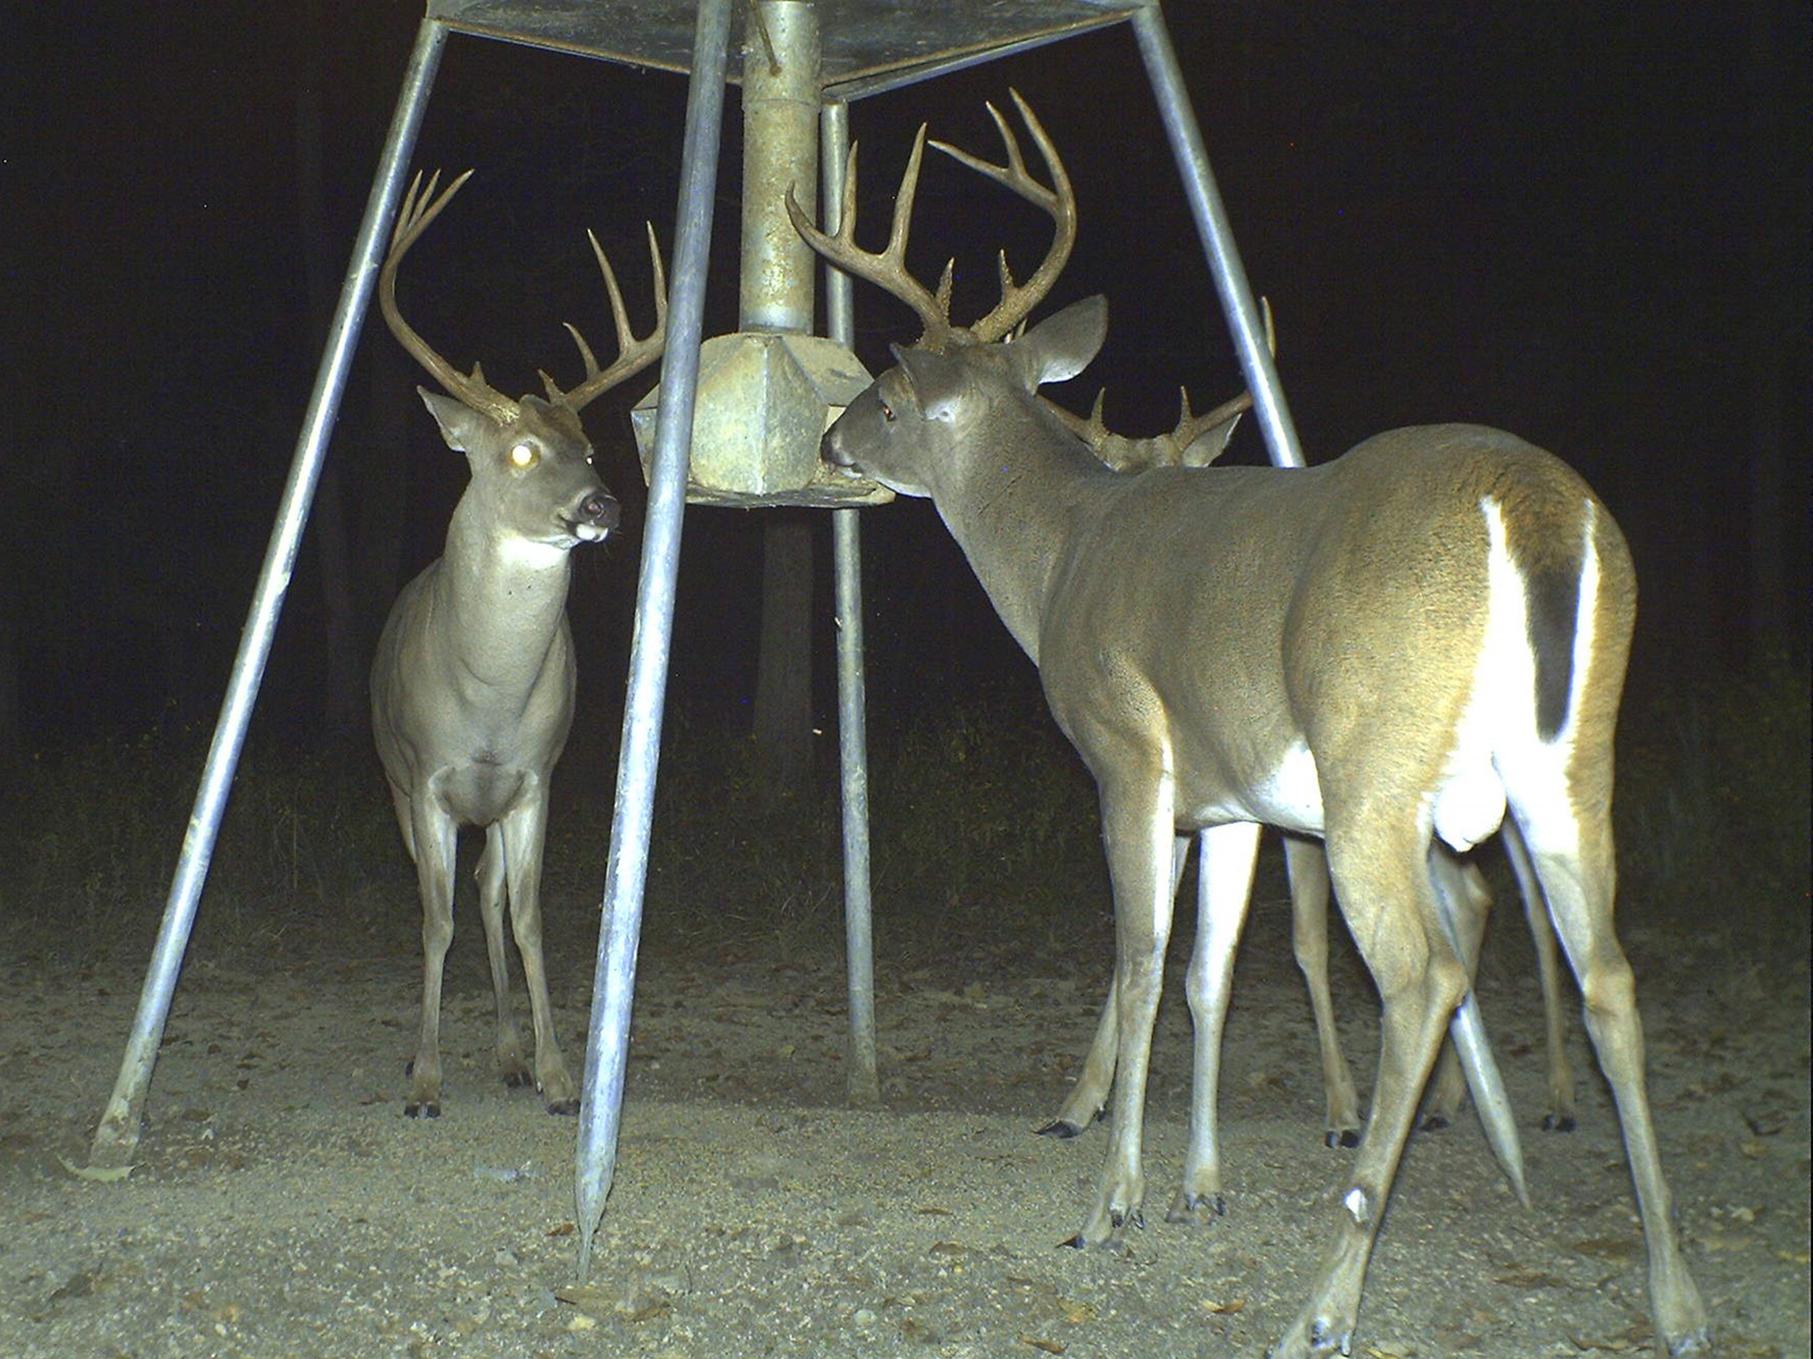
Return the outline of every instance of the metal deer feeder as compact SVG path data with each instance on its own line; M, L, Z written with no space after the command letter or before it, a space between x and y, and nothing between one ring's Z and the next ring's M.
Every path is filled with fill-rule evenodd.
M551 0L429 0L358 235L191 817L119 1076L94 1138L90 1159L99 1167L129 1164L137 1145L153 1064L232 779L349 368L446 38L456 32L684 74L689 85L675 230L668 346L659 386L632 413L650 489L584 1079L575 1177L582 1281L614 1171L685 503L818 506L833 509L850 1012L849 1095L855 1103L878 1102L869 923L867 800L857 508L892 498L884 488L826 473L816 456L820 434L870 379L853 354L849 279L827 272L828 337L813 337L815 260L783 209L788 187L824 183L824 214L835 219L848 150L847 111L850 101L1084 33L1130 23L1139 46L1272 461L1301 466L1302 458L1157 0ZM704 340L701 331L725 83L741 83L746 125L739 333ZM729 61L734 36L743 55L740 69Z

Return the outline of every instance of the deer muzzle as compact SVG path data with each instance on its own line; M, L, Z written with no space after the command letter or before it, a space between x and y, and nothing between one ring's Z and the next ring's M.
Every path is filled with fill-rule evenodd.
M583 541L594 542L602 541L609 532L617 528L620 522L621 510L619 502L605 491L588 493L576 506L573 521L573 533Z

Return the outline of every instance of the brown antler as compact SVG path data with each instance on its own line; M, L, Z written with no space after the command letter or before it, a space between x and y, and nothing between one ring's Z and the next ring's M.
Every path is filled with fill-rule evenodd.
M605 282L619 347L619 357L607 368L600 370L591 349L577 328L569 323L563 323L577 345L588 376L570 391L562 392L544 371L541 375L550 401L563 402L576 412L599 395L642 370L662 355L666 338L667 300L664 270L652 224L646 224L655 290L656 321L650 335L639 339L634 336L616 277L604 251L592 231L586 232Z
M948 317L952 264L947 265L936 296L911 277L905 266L904 255L926 138L926 126L921 124L897 193L888 243L880 253L866 251L855 245L854 234L857 222L857 146L852 143L846 165L838 229L834 235L821 231L797 201L795 186L789 186L786 208L796 230L814 250L843 271L875 284L912 308L925 326L919 345L940 348L958 336Z
M520 412L519 404L487 385L476 362L470 375L463 375L427 344L402 317L395 302L396 271L405 254L473 173L469 170L455 178L441 195L435 195L439 174L436 170L422 191L420 171L412 180L393 231L390 249L380 271L378 289L381 310L394 337L454 398L501 421L513 420Z
M1008 163L996 166L945 143L934 140L931 145L999 183L1052 215L1058 228L1049 254L1023 286L1014 282L1003 251L999 259L1003 301L975 324L957 328L949 318L953 266L948 263L934 294L907 273L904 255L926 138L926 127L921 125L897 193L888 244L880 253L866 251L855 245L857 148L851 147L842 190L842 211L835 235L817 229L789 187L787 209L797 231L822 256L846 272L872 282L913 308L925 325L919 346L938 349L956 343L999 341L1011 333L1051 289L1070 254L1076 235L1076 203L1071 184L1051 140L1018 92L1010 93L1050 172L1053 185L1042 185L1028 173L1018 143L1002 115L991 103L987 108L1002 136Z
M1042 397L1047 408L1104 462L1118 471L1140 471L1162 466L1205 466L1225 449L1225 437L1212 447L1191 454L1191 446L1205 434L1229 424L1254 405L1251 393L1245 391L1201 415L1192 415L1187 389L1180 388L1181 406L1179 422L1173 431L1145 438L1129 438L1109 431L1103 418L1104 390L1100 390L1087 420ZM1277 349L1274 321L1268 298L1260 298L1268 348L1275 358Z
M965 329L979 342L997 341L1008 335L1049 293L1069 257L1077 234L1076 196L1056 150L1034 113L1016 90L1009 92L1051 175L1052 186L1041 185L1028 173L1018 143L1002 114L990 103L985 105L1002 138L1007 164L995 166L945 142L934 141L932 145L962 164L989 177L1051 215L1057 228L1048 254L1024 285L1015 284L1003 250L998 257L1003 300L989 313Z

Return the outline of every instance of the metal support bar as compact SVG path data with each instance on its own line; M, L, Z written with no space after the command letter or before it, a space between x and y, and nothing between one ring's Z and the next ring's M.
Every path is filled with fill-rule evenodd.
M666 358L662 366L658 428L646 521L601 930L594 979L576 1161L576 1218L579 1234L578 1279L588 1279L591 1249L614 1176L664 704L702 328L727 60L730 0L699 0L686 114Z
M89 1160L97 1168L129 1165L138 1144L145 1100L174 989L256 697L265 668L357 340L382 259L387 230L396 213L403 180L440 59L447 29L435 20L422 21L345 279L203 772L119 1075L94 1137Z
M832 510L835 578L835 617L839 702L839 729L849 1021L847 1060L847 1099L857 1107L880 1105L874 1007L866 723L859 513L856 509ZM820 118L823 216L826 230L835 232L841 224L841 193L849 147L847 103L835 101L824 104ZM849 349L854 349L853 282L847 274L826 265L826 313L829 338Z
M818 9L810 0L761 0L746 7L746 24L757 30L746 35L743 80L744 137L739 325L742 330L812 332L816 255L793 227L785 207L787 192L796 182L804 199L817 173L819 93L821 60Z
M1159 5L1155 1L1133 16L1133 26L1205 252L1272 462L1279 467L1303 467L1305 462L1226 213Z

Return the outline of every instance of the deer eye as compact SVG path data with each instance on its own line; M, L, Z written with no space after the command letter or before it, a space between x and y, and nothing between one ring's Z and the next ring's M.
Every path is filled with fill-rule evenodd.
M896 418L896 414L892 406L884 401L880 403L883 417L885 422L894 422Z
M533 445L525 441L516 443L509 451L508 457L511 465L519 469L527 469L532 467L539 461L539 454Z

